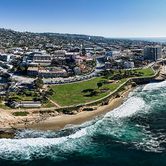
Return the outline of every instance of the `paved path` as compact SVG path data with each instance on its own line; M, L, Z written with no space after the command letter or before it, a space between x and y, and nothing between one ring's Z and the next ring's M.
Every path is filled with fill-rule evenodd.
M48 100L59 108L62 107L60 106L49 98L47 97L46 97Z
M133 79L137 79L150 78L156 76L159 71L157 71L153 76L145 77L138 77L128 78L124 83L119 85L115 90L111 92L107 95L99 99L91 101L92 102L83 103L75 105L65 106L60 107L62 106L60 106L56 103L49 99L51 101L52 101L53 104L57 105L57 107L43 108L26 109L0 109L0 110L4 110L13 112L18 111L34 111L38 110L42 111L47 110L55 110L61 108L66 108L75 107L79 106L86 105L94 103L98 101L100 101L104 99L105 99L110 96L118 90L129 81Z

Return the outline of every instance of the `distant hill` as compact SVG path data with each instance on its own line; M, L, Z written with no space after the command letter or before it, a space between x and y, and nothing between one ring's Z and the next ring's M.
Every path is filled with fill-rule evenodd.
M93 36L81 34L71 34L55 33L47 32L41 33L25 32L13 31L15 30L0 28L0 37L10 37L8 36L13 37L27 35L39 35L53 37L64 37L79 38L90 38L88 37L95 39L104 39L104 37L100 36Z

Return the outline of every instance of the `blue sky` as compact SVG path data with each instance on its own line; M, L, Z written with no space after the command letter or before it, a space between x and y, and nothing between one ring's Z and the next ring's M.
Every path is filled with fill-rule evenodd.
M79 34L83 34L99 36L110 37L166 37L166 23L165 19L166 13L166 0L3 0L0 3L0 27L3 28L12 29L18 31L45 32L66 33Z

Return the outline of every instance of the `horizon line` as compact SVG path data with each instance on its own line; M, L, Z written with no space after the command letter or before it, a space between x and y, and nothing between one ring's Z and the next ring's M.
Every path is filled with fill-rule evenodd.
M103 37L108 39L108 38L113 39L117 38L115 39L122 39L137 38L166 38L166 36L162 37L164 36L143 36L139 37L141 36L137 37L139 36L135 37L130 37L132 36L126 37L108 37L100 35L94 35L79 33L72 33L62 32L64 33L60 32L51 32L49 31L37 32L25 30L24 31L16 30L9 28L0 28L3 29L10 30L18 32L27 33L25 32L32 33L53 33L57 34L55 33L59 34L63 34L76 35L80 35L91 36L96 37L94 36L99 37Z

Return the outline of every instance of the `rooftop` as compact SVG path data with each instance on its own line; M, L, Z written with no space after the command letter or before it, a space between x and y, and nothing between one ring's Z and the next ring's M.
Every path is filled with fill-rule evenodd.
M38 71L38 67L28 67L28 69L26 70L33 71Z

